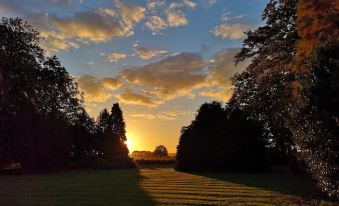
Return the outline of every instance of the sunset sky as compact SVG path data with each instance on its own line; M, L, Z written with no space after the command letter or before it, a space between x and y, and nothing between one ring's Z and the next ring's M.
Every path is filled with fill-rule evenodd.
M36 27L43 38L41 45L48 55L57 55L62 63L76 80L85 96L85 107L91 116L96 118L99 112L105 107L110 109L114 102L119 102L122 108L127 127L127 136L130 150L152 150L159 144L165 145L171 152L175 152L182 126L188 125L194 117L196 111L202 103L214 100L227 101L231 94L230 76L245 69L246 63L234 67L233 56L238 51L244 36L243 32L261 25L261 12L269 0L119 0L0 0L0 16L22 16Z

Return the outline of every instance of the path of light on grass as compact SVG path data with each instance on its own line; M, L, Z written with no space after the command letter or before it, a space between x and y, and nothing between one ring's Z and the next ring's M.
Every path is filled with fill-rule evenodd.
M140 183L140 187L149 194L158 205L238 205L256 205L260 206L279 205L319 205L319 202L314 200L306 200L296 196L283 194L278 191L272 191L264 189L217 179L194 174L179 172L171 168L157 168L153 169L145 169L141 170L141 174L143 177ZM257 175L249 174L256 178ZM246 176L246 174L239 174L241 175Z
M310 198L301 198L296 189L299 185L303 185L303 181L290 175L277 176L273 174L210 174L212 173L194 174L175 171L172 167L160 167L150 167L146 168L125 170L92 170L66 171L62 173L52 174L0 176L0 206L96 206L123 206L180 205L225 205L238 206L243 205L274 206L306 205L317 206L331 206L336 204L326 202Z

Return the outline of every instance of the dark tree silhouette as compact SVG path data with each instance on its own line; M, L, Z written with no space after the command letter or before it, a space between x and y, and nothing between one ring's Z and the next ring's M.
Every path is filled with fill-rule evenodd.
M302 156L306 163L310 172L317 181L320 188L330 196L339 199L339 91L339 59L338 54L339 44L338 37L339 33L338 24L338 3L334 1L330 1L298 0L297 24L299 39L297 43L294 71L296 74L296 79L294 83L293 94L290 110L290 116L287 120L294 136L295 142L301 152Z
M126 135L125 123L123 117L122 111L118 103L114 103L111 110L111 114L112 128L113 132L117 134L119 138L120 141L124 142L127 140Z
M239 108L245 112L252 118L263 122L266 131L267 137L270 141L270 149L277 158L272 159L274 163L286 164L290 155L292 154L293 143L290 130L286 125L286 118L282 118L288 116L288 107L293 79L292 65L295 52L295 43L297 39L297 34L295 26L296 16L296 0L270 0L265 9L262 17L266 24L246 33L247 37L244 41L241 51L236 55L235 59L237 63L251 58L251 62L243 73L233 76L234 93L229 103L230 107Z
M240 110L236 110L232 111L228 109L224 109L219 102L204 103L199 109L195 118L189 126L182 129L178 147L177 148L177 169L182 170L215 171L262 171L266 169L265 152L265 141L263 137L263 130L258 122L251 120Z
M167 148L163 145L158 145L160 146L157 146L153 152L153 155L157 157L168 157L168 152Z
M118 103L114 103L112 108L112 112L111 114L105 109L101 112L98 118L97 123L97 130L96 134L97 142L97 149L101 155L102 153L105 159L118 159L122 158L128 159L128 149L125 143L126 139L125 130L125 125L122 112Z
M63 167L67 164L71 147L71 140L70 128L79 119L79 115L83 109L82 100L78 98L80 95L76 84L56 57L45 57L43 51L39 46L39 34L30 26L25 22L18 18L3 18L0 23L0 77L1 85L0 114L1 128L0 135L1 147L0 151L3 162L18 162L22 164L22 168L27 171L42 170L58 167Z

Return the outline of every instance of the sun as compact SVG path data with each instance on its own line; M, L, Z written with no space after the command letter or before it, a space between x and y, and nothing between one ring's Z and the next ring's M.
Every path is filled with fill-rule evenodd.
M130 152L134 151L133 150L133 144L131 138L127 138L127 141L126 139L125 143L127 146Z
M135 135L133 134L135 133L128 132L126 133L127 141L126 139L125 143L128 148L130 153L132 153L136 148L137 144L137 140Z

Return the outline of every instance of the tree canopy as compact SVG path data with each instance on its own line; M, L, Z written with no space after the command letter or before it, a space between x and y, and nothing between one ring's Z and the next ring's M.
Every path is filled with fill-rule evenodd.
M177 169L182 170L217 171L247 171L251 172L258 171L262 171L266 169L265 150L265 141L263 137L263 130L258 122L249 119L241 110L233 111L223 108L220 102L204 103L197 112L196 117L189 126L183 127L177 149Z
M167 148L163 145L158 145L160 146L157 146L153 152L153 155L157 157L168 157L168 152Z

